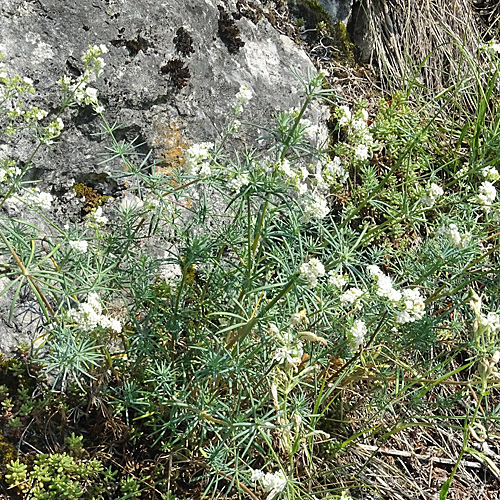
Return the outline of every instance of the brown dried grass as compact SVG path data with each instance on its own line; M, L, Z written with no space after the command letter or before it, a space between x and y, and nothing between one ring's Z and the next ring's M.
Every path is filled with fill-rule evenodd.
M392 86L400 87L409 82L415 81L429 90L437 92L449 87L465 77L469 69L466 56L475 57L485 31L483 21L473 7L471 0L362 0L359 15L364 16L368 31L369 55L369 62L381 69L385 81Z

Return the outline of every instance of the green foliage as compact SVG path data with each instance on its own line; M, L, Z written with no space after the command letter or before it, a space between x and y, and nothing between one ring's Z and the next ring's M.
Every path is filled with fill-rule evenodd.
M350 106L338 106L323 74L298 76L304 88L300 107L277 114L275 126L262 132L259 150L232 151L227 145L243 125L238 120L252 96L251 89L239 89L226 129L216 144L192 144L170 170L159 169L151 154L138 154L135 143L117 141L117 126L108 124L95 94L62 79L63 106L91 105L102 120L103 134L109 141L107 161L128 193L103 205L100 196L79 185L89 204L89 214L76 225L61 224L44 212L51 199L21 182L26 171L6 160L2 204L25 199L30 222L0 218L0 248L9 284L2 293L13 292L11 318L21 292L29 291L43 312L43 342L35 361L22 351L15 360L3 362L0 401L2 433L13 443L31 424L36 437L47 414L59 423L50 430L63 451L14 460L7 451L7 483L21 493L30 490L33 498L139 498L153 491L169 498L173 493L216 497L250 491L268 498L306 498L325 494L345 498L343 477L358 478L356 465L337 467L337 460L367 439L381 446L413 425L434 428L463 426L465 439L457 463L463 458L474 423L497 425L491 390L498 387L499 338L498 207L494 185L500 176L490 163L495 156L498 128L497 109L486 105L493 93L490 87L479 97L477 122L460 128L443 118L438 104L419 109L401 92L373 106L362 100ZM307 113L313 102L324 101L334 110L334 129L326 144L320 144ZM122 437L120 471L100 457L84 426L90 425L92 435ZM91 47L83 59L90 72L100 73L102 48ZM62 129L58 114L49 140L41 129L39 147L55 139ZM478 390L472 413L463 412L467 390ZM440 393L450 383L458 385L461 397L449 398ZM463 142L475 146L468 155L459 151ZM484 142L477 137L485 127L489 131ZM70 435L68 414L76 425ZM118 443L105 442L111 451Z
M105 489L99 478L103 472L103 465L97 460L77 460L73 457L64 453L57 453L53 454L42 454L34 459L33 465L29 467L18 459L6 465L9 472L5 477L8 485L12 488L16 488L22 492L30 492L31 498L38 500L61 499L71 500L76 498L93 499Z

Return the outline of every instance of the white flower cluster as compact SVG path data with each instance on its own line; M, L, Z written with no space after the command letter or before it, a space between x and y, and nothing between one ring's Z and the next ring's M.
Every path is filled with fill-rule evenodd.
M397 308L396 317L396 322L402 324L415 321L421 319L425 312L425 306L424 299L421 295L418 289L405 288L401 291L394 289L390 277L384 274L377 265L371 265L366 268L376 284L376 294L381 297L389 300L393 306Z
M352 114L350 108L347 106L340 106L337 110L337 112L339 116L339 125L340 127L344 127L348 125L352 119Z
M345 307L350 304L354 304L356 308L360 308L362 305L359 299L364 295L364 291L356 287L354 287L349 289L340 296L340 301L342 306Z
M61 133L64 128L64 124L61 118L58 117L48 125L45 129L42 140L45 144L50 145L53 143L53 139L57 138Z
M347 284L348 280L347 276L339 274L338 274L333 270L328 273L329 277L329 283L340 290L342 288Z
M337 116L339 120L339 126L347 131L348 135L348 141L352 154L352 160L360 163L364 163L371 158L374 140L367 124L368 114L365 109L360 109L353 114L348 106L340 106L337 110Z
M86 52L82 56L82 60L86 65L86 72L89 76L89 79L96 79L89 75L94 74L98 78L101 74L105 65L104 60L100 56L103 54L108 53L108 48L103 44L91 46L90 44Z
M267 499L270 500L285 489L287 483L287 479L284 473L280 471L273 473L265 473L261 470L257 469L258 470L251 470L251 481L255 483L259 482L265 493L269 492Z
M274 324L270 324L268 330L269 335L273 336L283 346L276 348L273 359L279 364L284 364L293 367L296 371L302 360L303 352L303 345L301 341L296 338L292 329L282 332ZM302 324L307 324L308 321L304 311L292 316L290 323L291 326L298 326ZM293 316L297 316L296 321L293 321Z
M76 251L80 253L86 253L88 249L88 241L82 240L70 240L68 243L71 248Z
M401 292L393 288L392 282L389 276L385 275L378 266L374 265L369 265L367 269L369 273L372 277L376 285L376 294L381 297L389 299L392 303L397 303L401 300L402 296Z
M313 219L320 220L326 217L330 210L327 201L325 197L318 193L313 194L302 199L302 206L303 214L301 218L301 222L306 223Z
M78 328L92 330L99 326L103 328L109 328L120 334L122 330L121 323L116 319L107 316L102 314L102 306L100 302L98 294L91 292L87 298L87 302L79 304L77 309L69 309L67 312L67 317L78 325Z
M332 161L330 158L326 163L323 168L322 175L325 180L330 184L336 181L343 183L347 182L348 176L348 172L343 168L341 158L337 156L335 156Z
M318 282L318 278L319 278L325 275L325 269L323 264L316 258L312 258L307 262L303 263L300 267L300 277L308 283L308 288L312 289L316 287Z
M253 93L250 89L245 86L240 86L239 92L235 96L234 109L234 113L237 117L243 111L243 107L252 99Z
M418 289L413 289L407 288L402 291L402 299L400 303L401 310L396 313L396 323L402 324L419 320L425 315L425 304L424 299Z
M422 204L430 208L434 205L438 198L444 194L443 190L438 184L432 183L427 192L420 200Z
M48 112L44 110L37 108L36 111L35 116L36 120L40 121L48 115Z
M32 206L34 208L39 208L43 210L48 210L51 208L54 197L49 193L40 191L38 188L30 188L23 191L22 196L21 202L28 205Z
M210 165L211 155L209 150L213 148L215 144L208 142L202 142L204 143L195 144L186 151L184 155L184 162L183 166L184 172L188 175L198 175L203 178L205 178L209 176L211 172Z
M228 187L234 191L239 192L242 187L248 185L250 181L249 174L246 172L241 172L243 173L238 173L235 177L228 182Z
M480 327L489 328L491 332L500 332L500 317L498 313L489 311L486 315L482 314L478 317Z
M302 342L297 342L297 345L290 345L283 347L277 348L274 355L274 359L277 363L282 364L286 363L291 366L296 367L300 364L303 354Z
M490 181L496 181L500 179L500 175L498 171L495 167L491 166L487 166L483 168L482 167L481 173L482 177L487 180Z
M492 205L496 197L496 190L493 184L488 181L483 181L480 186L478 197L479 201L483 208L486 213L489 213Z
M307 184L305 182L309 175L309 171L305 166L298 170L293 169L288 159L285 158L275 165L275 169L287 183L288 183L301 195L307 192L308 188Z
M471 237L469 233L460 234L458 227L456 224L453 223L448 226L443 226L438 230L438 234L445 236L455 248L465 248L469 242Z
M354 154L355 157L358 161L363 162L367 160L371 157L371 153L368 147L364 144L360 144L355 147Z
M350 344L354 349L358 349L364 342L367 331L366 325L363 321L358 319L359 320L355 320L349 332L349 340Z
M108 218L102 214L102 207L100 206L91 211L87 216L87 225L95 229L100 227L104 225L108 222Z
M91 105L96 113L100 113L104 112L104 107L98 102L98 92L95 88L88 86L89 82L95 81L101 74L105 65L104 60L99 56L108 52L107 47L103 44L96 46L90 45L88 49L82 56L82 60L85 64L85 69L84 73L75 79L65 76L61 78L60 83L62 89L64 93L71 96L78 105Z

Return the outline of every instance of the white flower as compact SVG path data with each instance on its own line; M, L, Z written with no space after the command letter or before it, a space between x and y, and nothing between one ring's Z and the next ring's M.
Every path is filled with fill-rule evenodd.
M35 116L38 121L42 120L44 118L48 115L47 111L39 109L36 114Z
M307 281L308 285L311 289L316 287L318 278L324 276L325 272L325 269L323 265L318 259L312 258L307 262L303 263L300 267L300 277Z
M295 187L295 188L299 195L303 195L307 192L308 188L307 184L305 183L298 182Z
M40 208L47 210L51 208L53 200L53 196L50 194L46 192L40 192L38 198L38 204Z
M86 303L81 303L78 305L78 309L69 309L67 313L68 318L73 319L79 328L92 330L96 328L101 320L102 312L102 307L97 294L92 292L88 295Z
M452 223L448 227L444 226L439 229L438 233L446 236L449 240L453 247L458 248L465 248L470 240L470 233L465 233L461 235L458 229L457 225Z
M212 171L209 162L204 162L201 167L199 173L200 180L201 179L206 179L211 175Z
M78 252L82 253L86 253L88 249L88 241L80 240L70 240L68 243L71 248Z
M243 172L245 173L240 173L236 175L236 177L231 180L228 184L229 187L236 192L239 192L241 188L242 187L249 184L250 181L249 176L247 172Z
M262 487L265 492L272 492L273 496L278 493L284 490L285 486L286 486L287 480L283 472L279 471L275 473L267 473L261 481Z
M89 104L97 103L97 96L98 92L96 88L91 87L87 87L85 90L86 97L85 100L86 103Z
M495 167L491 166L487 166L483 168L482 167L481 173L482 177L486 179L491 181L495 181L499 179L500 175L498 171Z
M51 208L54 197L51 194L46 192L42 192L37 188L31 188L25 190L22 194L22 198L20 201L31 206L45 210L49 210Z
M368 127L367 126L366 121L365 121L361 119L356 119L351 121L351 129L355 131L359 131L363 130Z
M349 339L351 346L355 349L357 349L363 344L367 330L366 324L361 320L355 320L349 332Z
M285 158L278 164L277 168L279 172L285 175L285 176L294 180L297 176L298 174L293 170L292 169L289 160Z
M301 176L301 180L304 181L309 177L309 170L306 166L302 166L300 170Z
M443 195L444 193L443 189L438 185L434 183L432 183L429 189L428 195L431 197L436 198L437 198Z
M108 222L108 218L102 214L102 208L100 205L87 215L87 220L88 220L87 224L91 227L100 226L104 225Z
M343 127L349 123L352 118L352 114L348 106L341 106L338 108L340 116L339 123L340 127Z
M368 147L367 146L363 144L359 144L355 149L354 153L355 157L358 161L364 161L368 160L370 156L370 152Z
M428 191L425 196L424 196L419 200L423 203L422 204L428 207L432 207L435 203L438 198L444 194L444 192L442 188L438 185L434 183L432 183L428 190Z
M388 298L391 302L396 303L400 301L402 296L400 291L394 289L390 277L386 275L382 272L378 266L374 265L369 265L367 269L369 273L373 278L377 286L376 290L376 294L381 297Z
M422 318L425 312L425 303L423 298L418 289L413 289L407 288L402 291L402 299L400 303L401 310L396 313L396 322L400 324L411 322L413 322Z
M302 202L303 215L300 222L306 223L313 219L322 219L328 215L329 211L328 204L326 198L322 196L318 193L316 193L311 196L304 198Z
M499 55L500 53L500 43L491 43L488 47L489 51L493 54Z
M234 111L235 115L239 115L243 111L243 107L251 100L253 96L253 92L248 88L244 86L240 86L239 92L236 94L235 98L234 107Z
M494 312L488 312L486 316L483 314L480 315L479 320L480 326L489 328L491 331L496 332L500 331L500 317L498 313Z
M46 133L44 139L44 141L50 144L52 140L60 135L64 127L64 124L61 118L57 118L57 119L49 124L46 128Z
M63 76L60 80L60 84L65 87L70 85L72 81L70 77L66 76Z
M213 143L205 142L191 146L185 153L184 156L184 163L183 168L186 174L191 175L196 175L203 163L211 158L209 150L214 147Z
M358 301L358 300L364 293L361 289L354 287L352 288L351 288L345 292L340 296L340 301L342 305L344 307L349 304L353 304Z
M323 177L330 183L338 178L341 183L345 183L348 177L348 172L343 168L342 163L340 157L336 156L332 159L334 160L329 160L324 166L322 173Z
M480 185L478 198L480 203L487 214L490 211L492 203L493 203L496 197L496 190L492 183L488 181L485 181Z
M67 317L75 322L80 329L85 329L92 330L99 326L106 329L110 328L119 334L122 330L121 324L118 320L109 317L102 314L102 306L99 297L97 293L92 292L88 295L86 303L81 303L78 305L78 309L69 309L67 312Z
M144 203L141 199L131 193L127 193L121 201L119 206L121 211L125 212L125 213L134 211L139 209L143 207Z
M99 104L94 107L94 111L98 114L100 114L104 113L105 109L103 105Z
M265 475L265 474L262 470L258 469L256 470L251 470L251 481L254 482L260 482L264 479Z
M328 273L329 275L329 283L339 289L343 288L346 284L348 280L346 276L345 275L335 274L337 273L333 270Z
M103 315L102 314L99 320L99 324L102 328L115 330L114 331L117 333L121 333L122 329L122 327L121 323L117 319L113 318Z
M298 342L296 346L289 346L277 348L274 355L274 359L280 364L288 363L291 366L295 367L300 365L302 358L303 354L302 343Z

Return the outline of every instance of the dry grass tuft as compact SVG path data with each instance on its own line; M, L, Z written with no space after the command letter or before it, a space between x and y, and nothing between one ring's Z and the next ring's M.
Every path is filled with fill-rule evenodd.
M469 69L465 59L465 54L473 55L477 53L480 42L485 31L483 21L473 6L471 0L362 0L354 16L354 37L361 41L361 56L370 63L380 68L385 77L387 83L400 88L409 81L415 81L433 92L438 92L461 80Z

